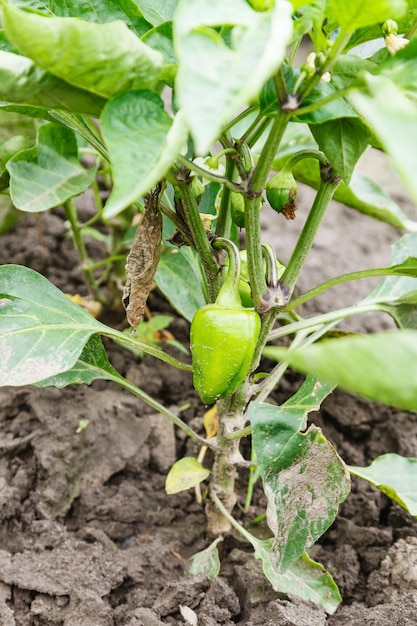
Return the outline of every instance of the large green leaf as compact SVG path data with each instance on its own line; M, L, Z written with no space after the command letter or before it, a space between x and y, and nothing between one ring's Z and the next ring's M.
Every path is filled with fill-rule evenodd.
M17 104L25 104L48 109L61 109L93 116L98 116L106 101L98 96L74 87L38 67L30 59L10 52L0 51L0 99Z
M275 569L281 572L300 557L327 529L335 519L339 505L348 495L350 486L346 467L318 428L311 427L304 433L299 432L305 429L308 412L318 409L322 400L331 392L333 385L321 383L310 376L295 396L281 406L254 402L250 404L249 411L256 462L262 477L268 501L267 518L268 524L273 532L272 557Z
M376 23L375 25L363 27L355 31L355 32L349 40L348 45L346 49L350 49L368 41L376 40L381 38L381 23ZM417 0L407 0L407 10L402 17L396 17L395 19L398 25L398 32L402 34L407 33L413 28L417 17Z
M62 17L76 17L88 21L99 23L105 23L117 20L121 20L125 22L128 27L140 37L148 30L151 26L144 17L135 0L13 0L12 4L35 9L48 15L52 15Z
M150 346L127 335L102 324L68 298L44 277L31 269L16 265L5 265L0 268L0 386L8 385L17 386L36 383L74 369L65 377L60 378L60 386L79 381L79 377L91 377L116 379L138 395L138 389L123 379L106 365L106 360L97 345L93 345L95 353L82 352L92 335L101 334L109 336L117 340L120 344L139 349L184 370L188 371L192 368L154 346ZM148 403L153 402L150 397L141 392L141 397Z
M152 24L156 26L164 22L172 20L176 6L178 0L135 0L145 18Z
M177 253L166 254L161 257L154 279L158 287L176 310L190 322L198 308L206 304L206 299L203 286L201 270L198 259L191 249L187 248L183 248Z
M351 0L347 3L340 0L331 0L331 6L334 15L343 31L348 32L352 32L359 28L369 26L402 16L407 11L407 4L405 0L368 0L364 3L363 0Z
M10 191L12 199L16 207L27 212L40 212L59 205L86 190L94 179L97 167L95 166L87 170L79 163L77 141L75 135L71 130L54 124L45 124L39 127L36 148L20 151L8 161L7 166L10 176Z
M3 9L3 22L7 36L16 48L45 70L75 86L108 98L127 90L151 88L156 84L160 75L163 60L162 55L145 44L121 21L100 24L84 21L77 18L50 17L21 10L7 3Z
M0 352L2 356L0 366L0 385L9 385L16 386L35 383L69 369L75 364L87 341L92 334L99 332L104 327L80 307L74 303L39 274L27 268L13 265L0 266Z
M36 386L41 387L55 386L59 388L62 388L72 384L85 384L89 385L96 380L110 380L117 381L120 377L117 371L113 368L108 360L102 341L99 335L95 334L90 337L84 347L78 359L72 367L67 370L44 379L36 383Z
M354 90L350 96L355 107L370 125L384 148L391 158L393 163L408 189L415 202L417 202L417 179L415 174L417 170L417 152L414 148L417 144L417 104L408 99L404 92L400 89L388 78L381 76L375 76L368 74L366 80L369 92L365 93Z
M164 109L163 101L158 95L146 90L124 93L109 102L104 108L101 119L103 135L108 147L112 164L114 183L113 190L103 212L106 217L112 217L150 190L166 173L175 160L186 143L188 131L181 111L173 120Z
M353 336L326 340L314 345L290 351L280 349L281 358L299 371L311 374L338 385L344 389L374 400L408 410L417 410L417 332L413 330L397 330L362 336Z
M386 495L397 503L415 517L417 517L417 458L406 458L396 454L392 453L383 455L375 459L369 467L348 466L349 471L354 475L366 480L379 489Z
M179 60L179 65L176 82L178 104L184 111L193 136L197 153L205 154L220 132L223 125L251 99L256 96L264 83L280 67L292 30L292 5L286 0L276 0L274 8L265 12L256 12L243 0L215 0L211 2L204 0L179 0L174 23L174 42ZM230 47L214 27L233 26L230 36Z
M346 185L348 185L357 162L368 146L369 140L369 135L366 126L357 118L340 118L320 124L311 124L311 133L317 142L319 147L324 153L335 170L340 176Z

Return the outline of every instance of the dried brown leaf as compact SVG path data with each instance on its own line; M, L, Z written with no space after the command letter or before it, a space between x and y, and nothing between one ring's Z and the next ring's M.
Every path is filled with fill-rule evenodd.
M158 185L156 189L145 197L145 212L141 223L137 230L133 244L126 263L126 283L123 294L123 302L126 312L126 317L133 331L135 331L144 313L146 304L160 257L162 233L162 219L159 207L159 202L162 186Z

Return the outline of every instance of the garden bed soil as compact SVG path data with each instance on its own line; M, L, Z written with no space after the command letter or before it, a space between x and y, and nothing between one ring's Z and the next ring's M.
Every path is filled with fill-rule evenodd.
M340 516L310 553L330 571L340 588L344 600L333 617L311 604L274 592L265 580L249 546L233 534L218 545L222 563L220 576L213 582L202 576L191 578L185 574L185 560L211 542L205 533L204 505L197 502L193 489L170 497L164 491L165 476L176 458L199 453L198 447L160 415L113 383L98 381L87 387L72 386L64 389L24 387L0 389L0 626L155 626L197 623L201 626L415 626L417 610L417 521L367 483L353 479L352 493L340 510ZM386 451L417 458L417 416L362 400L337 390L324 402L320 411L311 415L311 421L321 427L346 463L364 466ZM389 244L400 237L396 230L333 202L301 280L303 291L335 274L386 264L390 255ZM0 262L24 264L41 272L66 293L88 293L60 209L40 216L26 215L14 229L1 237ZM190 376L149 357L142 361L117 346L106 343L110 360L121 373L175 411L184 406L180 416L201 432L204 408L192 388ZM297 220L287 223L279 216L264 213L265 239L272 242L285 262L312 196L303 188ZM321 297L308 313L352 304L369 292L371 283L347 284ZM354 331L380 330L391 325L388 319L371 316L351 321L344 327ZM265 499L259 487L248 515L235 511L242 523L248 523L265 510ZM289 373L274 400L286 399L300 385L300 378ZM187 322L176 317L169 329L179 341L186 341ZM167 303L154 291L149 302L152 313L169 312ZM106 321L124 328L123 314L119 309ZM98 242L90 241L90 253L98 259L103 253ZM89 212L89 197L80 199L80 210ZM387 166L384 161L381 176L387 177ZM242 478L240 502L245 498ZM391 173L395 192L398 184Z

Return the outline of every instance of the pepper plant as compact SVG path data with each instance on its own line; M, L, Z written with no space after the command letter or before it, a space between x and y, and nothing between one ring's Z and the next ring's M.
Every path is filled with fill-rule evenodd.
M96 0L92 2L3 0L0 45L0 106L4 115L14 113L35 121L36 139L15 135L0 145L2 195L10 198L1 222L6 229L12 211L40 213L63 203L93 296L107 305L111 263L126 259L125 242L133 244L127 260L123 301L132 331L140 324L149 292L155 282L177 311L191 322L191 363L103 324L69 299L41 275L23 266L7 265L0 268L0 379L2 385L62 386L111 379L149 404L204 448L211 448L214 461L210 469L192 457L178 460L167 477L167 491L171 494L209 480L205 501L209 531L215 538L211 546L191 560L190 572L218 573L217 543L233 526L252 546L272 587L319 603L332 614L341 598L332 577L306 553L334 521L340 504L349 494L350 474L364 478L417 516L415 485L417 460L386 454L366 468L347 466L318 427L307 425L308 416L336 386L407 410L417 409L417 234L417 226L382 188L354 170L361 155L370 147L387 153L413 199L417 202L416 0L291 0L169 0ZM333 197L363 213L397 227L404 235L393 248L391 265L333 277L301 294L295 289L321 223ZM191 375L203 405L216 405L218 426L202 437L170 410L113 370L100 338L103 334L128 348L162 360ZM267 200L274 210L269 228L279 230L284 218L297 220L297 180L316 190L296 245L284 267L279 251L263 243L260 217ZM237 499L235 484L237 471L248 472L248 500L258 477L264 481L270 539L259 539L233 516ZM300 306L338 284L374 276L384 277L367 298L349 307L306 318L300 314ZM396 330L368 335L331 335L330 330L349 316L379 311L394 318ZM118 234L99 278L86 253L85 240L98 223ZM279 407L269 400L289 365L307 375L297 393ZM87 224L80 223L74 198L92 185L97 202L97 215ZM104 205L98 195L97 172L111 191ZM133 238L128 227L135 212L144 216ZM252 457L243 457L241 442L251 435ZM262 354L277 364L268 371L259 370ZM88 153L90 165L79 159Z

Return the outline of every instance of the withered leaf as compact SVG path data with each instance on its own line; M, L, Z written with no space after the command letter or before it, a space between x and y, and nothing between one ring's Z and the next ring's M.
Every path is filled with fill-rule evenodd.
M123 303L128 321L134 333L142 317L160 257L162 233L162 219L159 207L159 199L163 186L159 184L154 191L145 196L145 212L141 223L137 230L134 241L126 262L126 283L123 294Z

